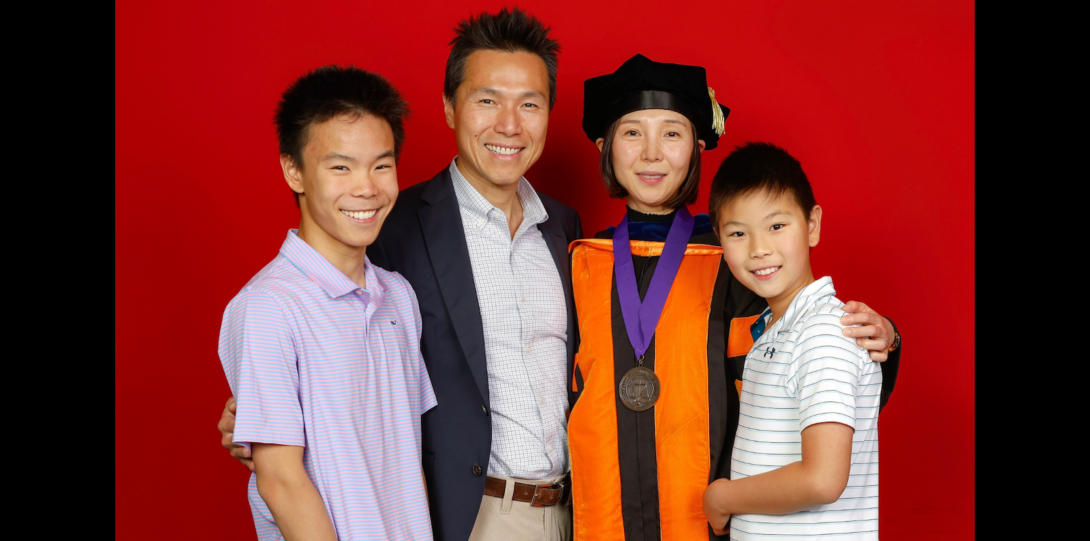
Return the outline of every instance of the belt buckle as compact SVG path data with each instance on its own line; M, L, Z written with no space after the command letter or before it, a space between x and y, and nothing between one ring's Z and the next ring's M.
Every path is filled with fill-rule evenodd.
M536 498L538 494L538 489L543 487L546 485L534 485L534 491L530 503L531 507L542 507L547 506L544 504L536 505ZM559 485L549 485L548 488L555 488ZM563 485L562 482L559 486L561 489L563 491ZM562 491L561 497L563 495Z
M545 505L536 505L536 499L540 485L534 485L534 490L531 499L530 503L529 501L531 507L542 507Z

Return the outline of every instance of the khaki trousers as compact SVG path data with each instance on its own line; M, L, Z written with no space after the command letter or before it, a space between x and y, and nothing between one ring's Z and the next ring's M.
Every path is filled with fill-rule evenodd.
M530 503L513 501L512 497L515 482L538 485L559 483L563 477L553 480L537 481L490 475L507 481L506 489L504 498L482 495L482 501L476 521L470 537L470 541L570 541L572 536L571 504L559 503L555 505L543 507L531 507Z

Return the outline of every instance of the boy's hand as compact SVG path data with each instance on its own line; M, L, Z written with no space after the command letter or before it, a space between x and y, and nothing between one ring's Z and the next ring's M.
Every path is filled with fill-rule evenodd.
M706 489L703 495L703 509L709 524L715 534L720 536L729 535L728 523L731 515L723 509L723 505L725 498L724 489L729 481L726 479L717 479L710 484Z
M860 324L860 327L848 327L843 330L843 334L847 337L855 337L858 345L868 350L872 361L883 362L888 359L888 350L892 342L894 333L892 325L888 320L863 303L856 301L850 301L843 306L843 310L850 314L841 318L841 324L846 325Z
M723 524L724 524L723 529L717 528L715 525L711 525L712 530L715 535L720 536L730 536L730 530L728 526L729 523L730 515L726 515L726 519Z
M231 456L237 459L251 471L254 471L254 466L250 450L245 446L233 443L233 433L235 422L236 402L233 396L228 399L218 425L218 429L221 433L221 445L230 451Z

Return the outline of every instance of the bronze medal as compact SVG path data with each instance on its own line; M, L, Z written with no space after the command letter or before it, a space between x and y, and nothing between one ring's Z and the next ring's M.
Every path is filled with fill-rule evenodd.
M631 369L623 376L618 388L618 395L625 406L634 411L644 411L654 406L659 395L660 389L660 382L654 372L642 366L638 366Z
M676 277L685 254L687 244L694 227L694 219L683 204L678 209L674 217L657 265L645 295L641 298L634 268L629 236L627 215L614 231L613 242L616 288L626 332L638 365L623 375L618 387L618 395L625 406L637 412L648 410L654 406L660 393L661 387L659 380L653 371L643 366L644 357L650 346L672 285Z

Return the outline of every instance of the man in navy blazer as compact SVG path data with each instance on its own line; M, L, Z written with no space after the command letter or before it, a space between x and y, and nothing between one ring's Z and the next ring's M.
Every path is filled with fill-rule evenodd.
M378 238L367 253L373 263L406 276L416 292L423 320L421 347L439 404L422 417L424 469L437 540L570 539L570 510L564 478L568 470L566 441L567 379L574 353L576 325L567 246L582 235L579 217L573 209L533 190L523 177L542 152L551 108L555 101L556 55L559 47L538 20L516 9L461 22L448 61L444 93L446 119L459 141L456 162L427 181L402 191ZM552 290L534 300L540 305L527 308L495 298L533 287L519 280L551 284ZM550 314L562 330L552 339L526 341L527 316L548 318ZM510 272L514 257L537 262L537 268ZM522 323L509 326L481 314L492 309L494 316ZM521 384L504 381L523 372L531 376ZM539 347L550 351L536 359L525 353ZM527 432L522 425L536 423L539 416L542 424ZM490 379L504 388L490 388ZM508 375L488 373L507 369ZM504 344L518 343L517 351ZM486 221L497 229L484 229Z
M469 254L450 173L445 169L433 178L403 191L387 220L377 243L367 252L373 263L403 274L413 286L420 304L423 321L422 351L439 404L422 417L424 467L436 540L468 539L482 503L492 443L492 422L482 322ZM567 311L567 361L565 370L570 374L576 326L567 245L582 236L579 218L574 210L545 195L538 194L550 218L537 226L546 241L563 285ZM568 505L560 493L556 505ZM570 540L570 532L560 537Z
M557 45L539 21L518 10L481 15L459 24L448 63L443 97L447 122L455 132L459 148L455 163L430 180L404 190L368 255L374 263L405 275L419 299L423 322L421 349L440 404L422 417L424 470L427 481L434 532L439 540L571 539L570 506L567 498L566 383L574 353L576 326L567 245L583 235L577 212L545 195L537 194L522 177L543 151L550 110L555 102ZM533 341L533 347L552 350L538 359L523 353L527 313L516 309L503 312L505 305L497 296L534 286L526 283L504 284L493 280L548 282L554 290L535 301L555 305L530 307L529 314L550 314L559 322L561 339ZM526 258L539 262L537 269L509 274L507 259ZM491 232L463 222L478 219L500 228ZM521 385L507 381L521 369L530 375ZM506 326L495 317L522 320L520 325ZM512 242L509 254L495 248L504 241ZM483 310L498 311L491 324ZM537 219L535 232L523 222ZM490 389L490 376L503 387ZM503 345L517 342L518 352ZM506 367L508 374L489 374ZM481 214L473 214L475 200Z
M421 348L439 405L422 416L423 467L436 540L571 540L571 523L566 432L567 383L577 338L567 245L583 235L575 210L535 191L522 176L540 158L555 97L558 44L539 20L518 9L486 13L459 23L447 65L444 86L444 111L459 145L455 161L431 179L402 191L367 256L372 263L405 276L417 295L423 323ZM230 400L220 424L224 445L246 463L246 449L231 445L233 404Z

